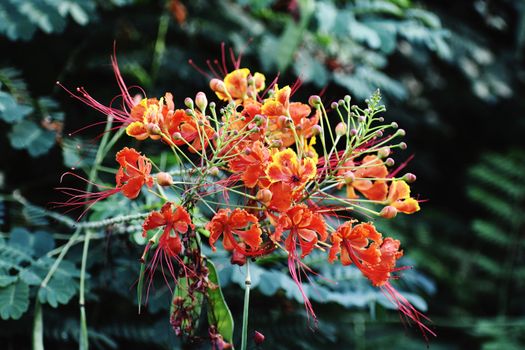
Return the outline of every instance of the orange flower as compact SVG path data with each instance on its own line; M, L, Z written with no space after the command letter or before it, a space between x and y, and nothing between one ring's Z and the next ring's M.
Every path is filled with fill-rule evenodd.
M267 167L266 172L270 181L275 182L281 182L290 186L293 191L298 191L304 188L308 181L312 180L315 176L317 171L315 161L311 158L304 158L300 161L299 161L296 153L291 149L286 149L272 155L272 161Z
M270 140L279 140L283 142L283 146L288 147L296 142L293 130L289 126L283 117L290 117L294 125L296 134L300 137L307 138L313 136L313 127L318 123L320 115L316 112L311 118L308 118L311 112L311 108L305 104L297 102L290 102L291 87L287 86L280 89L276 85L273 97L266 99L261 109L261 113L267 116L269 120L268 136Z
M259 225L258 218L242 209L236 208L232 213L230 209L220 209L206 226L206 230L210 231L209 244L215 252L215 243L223 234L223 245L225 249L230 251L234 249L246 255L256 255L259 248L262 242L261 236L262 232ZM252 250L247 250L241 247L235 238L234 234L238 236L242 242L249 246Z
M284 231L289 230L290 232L287 237L285 243L285 248L290 252L295 252L296 247L296 243L299 243L301 250L301 258L303 258L311 252L319 240L324 241L327 237L326 225L322 215L315 213L309 209L304 205L298 205L288 210L285 214L280 216L277 222L276 228L272 238L276 241L280 241Z
M380 247L380 261L375 265L372 268L363 270L364 275L370 280L371 280L374 286L383 286L388 282L391 276L391 272L395 271L396 261L403 256L403 251L399 250L400 245L400 241L390 237L386 237Z
M149 137L155 140L160 139L164 124L165 119L170 111L173 112L174 106L172 94L166 93L164 98L161 98L160 101L155 98L143 99L136 105L132 108L130 113L132 122L126 127L126 133L138 140L144 140Z
M394 207L400 212L407 214L411 214L420 210L418 202L414 199L410 197L410 187L405 181L401 180L397 180L392 182L390 186L387 200L390 205Z
M377 232L374 226L370 224L364 223L352 227L352 222L348 221L337 228L337 229L331 236L332 246L329 253L329 261L332 262L337 259L337 254L340 254L341 264L348 265L352 264L352 255L364 263L371 265L377 264L380 259L380 253L379 246L382 240L381 234Z
M191 144L189 148L190 152L194 152L202 150L203 146L206 148L213 136L215 132L211 127L208 121L200 112L196 111L194 116L187 115L185 111L181 109L178 109L167 115L165 124L163 127L163 132L165 129L165 134L169 137L166 142L180 146L180 145Z
M256 93L264 89L265 85L265 76L259 73L255 73L252 77L250 74L250 70L246 68L240 68L242 69L237 69L227 74L222 82L217 79L213 79L210 83L211 88L221 100L227 101L232 100L239 102L248 98L256 99ZM253 78L253 84L249 84L250 78Z
M375 155L366 155L358 168L352 160L347 161L339 171L339 175L348 176L347 172L351 172L356 179L347 185L347 197L352 199L359 198L355 192L356 189L363 194L367 199L380 201L385 200L387 196L388 188L384 180L377 180L379 179L388 177L388 170L382 161ZM369 180L365 178L372 178L376 180ZM351 170L357 168L355 171Z
M292 204L293 200L296 199L297 195L294 195L291 186L285 183L281 182L276 182L269 185L268 189L272 194L271 200L268 206L270 209L279 211L280 212L284 212L288 210Z
M312 305L302 286L301 275L300 270L310 270L307 266L299 260L297 253L297 244L299 244L301 251L301 258L307 256L314 248L318 241L324 241L327 237L326 225L322 215L313 212L304 205L297 205L284 213L276 220L275 231L271 238L276 242L280 241L284 231L289 231L288 235L285 242L285 247L288 252L288 267L290 275L296 284L302 296L307 313L316 318Z
M329 255L329 261L332 262L337 259L337 255L340 254L340 258L343 265L349 265L354 263L359 270L371 281L373 285L379 287L385 285L389 280L391 276L391 272L395 271L395 267L397 260L404 254L399 249L400 241L388 237L383 240L382 236L371 223L362 223L352 227L352 222L346 222L337 229L331 236L332 246Z
M151 188L154 182L153 178L150 174L152 166L148 158L142 155L134 149L125 147L117 153L116 158L117 162L121 165L116 175L116 185L126 197L133 199L137 197L141 189L144 184Z
M254 188L265 175L265 170L270 156L267 148L259 141L255 141L250 148L247 147L228 163L232 172L242 172L241 178L247 188Z
M145 220L143 226L143 237L146 237L148 230L164 226L163 232L159 239L159 246L167 255L172 257L181 253L182 249L182 243L179 235L187 233L188 228L194 229L195 228L188 213L183 207L179 206L172 210L173 203L168 202L162 206L160 212L153 211Z

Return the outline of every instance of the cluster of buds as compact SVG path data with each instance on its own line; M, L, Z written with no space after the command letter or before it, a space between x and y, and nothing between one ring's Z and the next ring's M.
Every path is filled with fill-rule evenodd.
M214 252L219 241L232 257L232 264L244 265L247 258L255 260L280 249L287 255L289 272L303 296L307 313L315 318L314 310L302 288L301 275L310 272L303 259L317 249L325 253L330 264L339 261L344 265L354 265L374 286L382 289L404 315L426 333L434 334L423 322L425 318L389 283L401 268L395 265L403 254L399 240L380 234L373 223L374 217L393 218L399 214L412 214L420 209L418 201L410 195L410 184L416 179L413 174L398 175L404 165L395 168L391 153L407 146L398 140L406 133L394 123L385 123L380 113L385 111L378 91L367 101L365 110L351 103L350 95L326 107L319 96L311 96L306 103L293 100L294 87L279 87L275 81L267 87L264 75L236 65L235 69L210 80L210 88L223 106L219 108L202 92L184 100L185 107L176 108L171 92L160 98L132 98L123 82L115 62L115 70L127 108L120 110L102 106L83 90L76 97L104 113L115 115L129 136L139 141L161 142L173 152L184 175L176 179L165 169L151 175L152 161L133 149L126 148L117 153L118 170L115 187L95 193L71 193L71 199L63 205L89 205L119 192L131 199L138 196L143 187L161 199L160 210L151 212L143 223L143 234L148 243L141 259L152 276L159 264L166 264L176 284L186 289L185 298L174 298L175 308L171 320L178 334L191 333L195 306L210 285L201 250L201 240L205 237ZM208 223L198 225L193 216L198 205L211 213ZM215 341L220 338L213 323L209 332ZM181 198L176 204L167 198Z

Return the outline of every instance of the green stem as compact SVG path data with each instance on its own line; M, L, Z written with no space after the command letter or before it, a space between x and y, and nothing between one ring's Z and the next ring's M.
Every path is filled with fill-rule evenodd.
M86 317L85 306L85 281L87 260L90 238L92 231L87 229L83 247L83 251L81 265L81 267L79 293L80 319L80 323L81 327L80 332L79 349L83 350L87 350L89 347L88 333Z
M170 16L168 11L164 11L159 20L158 31L154 49L154 53L152 61L151 74L152 78L151 80L153 84L156 81L160 67L163 56L165 51L167 30L168 30Z
M42 306L37 296L35 303L34 318L33 325L33 329L32 350L44 350L43 337L43 323Z
M87 231L84 241L80 277L79 299L80 315L80 327L79 350L87 350L89 346L87 323L85 307L85 281L87 258L91 231ZM93 186L92 182L96 179L98 171L98 165L101 164L104 157L109 150L107 147L113 120L113 115L108 115L106 125L103 136L96 155L94 165L91 169L89 176L90 181L87 187L87 192L90 192ZM119 138L116 134L111 141L112 145Z
M247 350L247 343L248 323L249 307L249 303L251 283L251 279L249 265L250 260L247 257L246 264L246 272L245 287L244 304L243 311L241 345L241 350Z

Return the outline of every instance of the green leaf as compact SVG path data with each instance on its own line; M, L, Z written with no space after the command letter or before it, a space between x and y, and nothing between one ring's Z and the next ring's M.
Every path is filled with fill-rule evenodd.
M39 301L42 303L46 303L55 308L60 304L67 304L76 293L76 288L75 283L71 283L74 281L69 281L65 279L55 278L55 275L48 283L46 286L43 286L39 289L38 294Z
M16 276L6 275L0 275L0 287L5 287L17 281L18 278Z
M10 142L13 148L18 149L27 149L27 150L31 156L36 157L44 154L48 152L55 142L55 135L52 131L47 131L41 128L33 122L25 120L15 125L9 135Z
M210 324L216 325L218 331L227 342L232 343L233 341L233 337L234 321L230 310L225 300L221 289L220 284L215 266L211 260L207 260L207 267L209 271L209 280L212 285L208 289L208 303L209 307L208 314L208 320Z
M18 104L14 97L6 92L0 91L0 118L9 123L15 123L20 121L32 112L33 108L30 106Z
M71 261L62 261L57 269L51 278L45 286L41 286L38 292L38 297L41 303L46 303L56 308L60 304L67 304L76 293L77 289L77 283L76 279L79 275L79 271ZM52 265L54 260L47 257L43 257L28 267L21 271L20 278L29 285L40 285L47 274Z
M147 251L144 257L144 262L141 262L141 266L137 286L137 295L138 311L139 315L141 313L142 301L143 288L144 280L145 275L146 265L145 261L147 261L147 257L149 252L149 250Z
M29 287L26 283L19 279L18 281L0 289L0 317L5 320L10 319L19 319L27 310L29 306Z
M15 245L19 247L30 254L35 257L41 257L54 248L54 240L51 234L45 231L37 231L33 233L30 232L24 228L16 227L11 231L9 241L9 245Z

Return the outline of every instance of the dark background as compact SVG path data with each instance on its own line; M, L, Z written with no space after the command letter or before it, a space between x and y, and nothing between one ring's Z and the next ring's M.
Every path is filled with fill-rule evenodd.
M431 349L517 349L525 347L525 285L524 228L525 216L524 83L525 3L518 1L276 1L269 0L187 1L26 1L4 0L0 2L0 102L0 150L0 219L3 237L8 241L15 227L24 227L31 233L44 230L53 236L56 247L63 243L59 235L71 232L31 212L12 196L15 189L33 204L43 207L55 199L59 176L71 166L86 167L103 127L93 127L70 138L68 133L101 120L101 116L72 98L54 83L58 80L71 89L82 85L101 102L108 102L119 92L109 63L114 41L122 73L128 85L140 85L151 97L173 91L177 105L200 90L208 93L207 80L187 63L190 58L204 69L206 60L220 58L221 41L238 52L246 45L243 65L271 77L279 72L281 84L292 83L299 75L304 81L297 98L321 92L328 103L349 93L358 104L379 87L387 106L386 121L396 121L407 133L408 151L395 153L399 163L415 154L407 169L418 176L412 194L423 201L420 213L381 223L381 228L402 241L407 262L419 272L404 288L424 298L438 338L430 340ZM268 335L263 348L315 348L345 344L345 348L425 348L425 343L415 329L403 329L396 312L370 306L342 308L334 303L316 304L321 325L317 334L307 328L301 305L280 291L270 296L256 290L252 305L253 325ZM174 346L164 306L138 317L128 291L135 278L132 267L141 250L124 237L105 232L93 245L87 323L93 325L92 346L103 348L165 348ZM78 313L73 292L67 303L56 308L44 305L46 347L59 349L76 348ZM0 340L9 349L28 348L35 290L30 290L28 310L18 320L1 321ZM232 283L224 289L234 315L241 315L242 290ZM79 267L80 247L76 247L67 258ZM25 144L27 130L41 134L40 140ZM57 3L76 4L75 10L60 13ZM153 153L156 146L145 145Z

